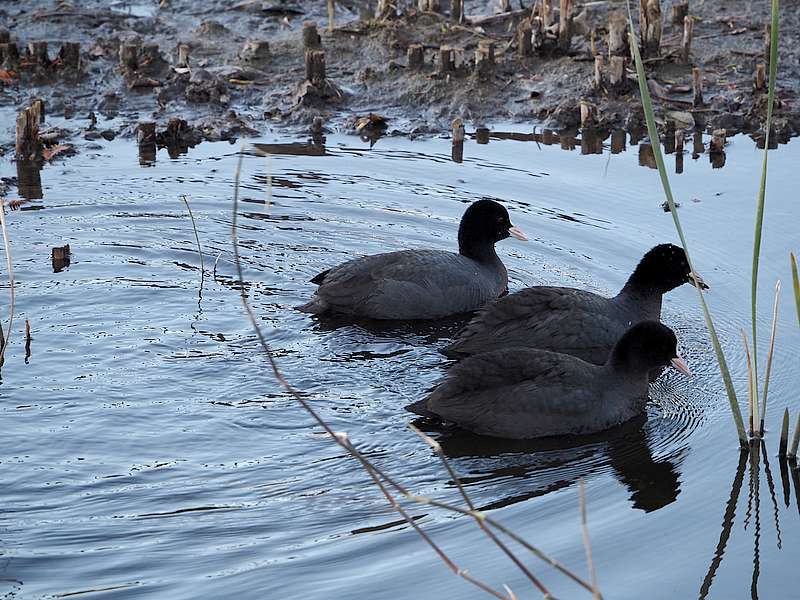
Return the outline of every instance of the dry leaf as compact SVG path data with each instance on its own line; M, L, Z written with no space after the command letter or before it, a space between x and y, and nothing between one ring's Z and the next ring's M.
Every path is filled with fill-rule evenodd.
M71 148L69 147L71 146L61 144L48 148L44 148L42 151L42 155L45 160L49 161L57 155Z
M0 81L7 82L5 83L10 83L17 79L18 77L17 73L13 71L0 69Z

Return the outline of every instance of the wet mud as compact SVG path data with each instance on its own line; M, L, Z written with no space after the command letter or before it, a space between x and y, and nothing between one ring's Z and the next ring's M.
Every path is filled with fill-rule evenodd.
M30 149L4 141L1 152L44 161L119 136L133 137L146 147L168 147L172 155L205 140L231 140L256 135L275 125L320 135L327 130L349 130L375 137L388 133L412 136L450 131L455 118L477 130L496 122L533 122L554 129L606 130L641 127L642 117L634 73L624 47L623 1L570 2L568 18L559 14L558 1L548 10L539 2L512 3L501 13L502 3L465 1L463 18L453 17L450 2L400 3L337 0L331 29L325 2L242 1L238 2L172 0L110 3L90 0L74 3L46 1L4 4L0 9L0 110L12 118L39 99L44 109ZM646 48L651 90L665 134L683 130L760 135L766 109L766 26L769 16L769 2L706 0L691 3L685 19L673 2L661 1L661 37L654 48ZM775 129L778 139L788 139L800 130L800 115L794 103L800 70L800 13L786 5L781 14ZM54 127L46 117L64 117ZM640 22L636 2L633 22Z

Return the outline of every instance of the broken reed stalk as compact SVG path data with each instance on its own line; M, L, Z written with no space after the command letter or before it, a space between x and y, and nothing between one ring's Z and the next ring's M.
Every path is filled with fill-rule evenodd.
M796 459L797 456L798 446L800 443L800 412L798 412L795 428L793 435L792 442L788 452L788 458L792 459Z
M506 596L460 570L397 502L380 480L384 480L395 490L409 500L419 503L470 516L480 518L530 551L537 557L553 566L576 582L591 591L591 586L553 559L549 557L515 533L478 511L472 511L413 494L365 458L352 444L346 435L335 432L310 404L288 381L278 367L270 347L261 329L256 316L249 302L245 287L238 240L238 203L240 178L244 152L243 146L239 153L239 158L235 172L231 232L235 268L239 281L240 293L243 306L274 377L286 391L338 445L359 461L393 507L416 532L422 537L453 572L487 593L504 600L513 600L513 594Z
M754 371L758 374L757 320L756 322L758 281L766 187L769 149L775 97L775 82L777 74L778 26L778 0L771 0L771 19L770 50L768 88L768 106L765 127L765 137L763 161L756 210L751 279L751 317ZM755 385L755 393L758 397L758 382L756 378Z
M736 394L724 354L708 307L702 289L696 287L706 324L718 362L721 374L725 387L741 448L747 448L748 444L743 421ZM638 84L649 135L651 140L659 141L659 136L642 60L633 32L633 24L629 0L628 1L629 38L637 73ZM660 145L655 142L652 146L661 181L674 224L691 269L694 270L687 242L681 224L675 204Z
M591 548L587 519L585 495L585 487L583 478L579 478L579 506L584 546L586 554L587 562L591 577L592 585L592 592L595 600L603 600L597 584L596 571L594 565Z
M328 27L328 32L333 34L334 26L334 0L327 0Z
M14 316L15 298L15 291L13 270L10 243L5 216L5 204L0 200L0 227L2 231L5 252L8 272L10 301L9 308L9 314L7 332L0 347L0 365L2 365L4 358L4 354L10 339ZM0 322L0 329L2 325Z
M765 371L763 391L761 405L760 415L759 436L763 438L764 432L766 407L768 390L771 372L772 362L774 352L780 294L782 281L778 280L775 287L775 296L773 310L771 329L770 342Z
M186 207L191 220L192 225L196 240L198 253L200 260L201 275L205 273L204 265L204 261L203 254L195 220L190 206L187 197L184 193L181 197Z
M691 45L693 33L693 18L687 15L684 19L684 27L682 41L682 56L684 63L689 63L690 59Z
M559 28L558 33L558 46L562 52L568 52L571 44L572 32L572 0L560 0Z
M785 458L787 453L788 432L789 426L789 413L788 408L785 408L783 416L782 423L780 438L779 449L779 457Z
M754 375L749 344L746 332L742 328L741 332L743 340L744 346L748 379L748 411L749 433L750 437L753 437L755 429L755 422L757 421L756 410L756 403L754 393Z
M445 467L460 493L470 511L474 512L476 508L463 486L461 481L442 450L441 445L420 430L412 424L408 424L409 428L415 433L427 444L433 449ZM552 596L539 580L534 576L514 553L488 528L480 517L473 516L478 526L487 536L491 541L497 545L528 578L541 593L547 598Z
M800 278L798 275L798 268L796 255L794 253L790 253L790 260L793 284L793 290L797 312L798 321L798 325L800 325Z

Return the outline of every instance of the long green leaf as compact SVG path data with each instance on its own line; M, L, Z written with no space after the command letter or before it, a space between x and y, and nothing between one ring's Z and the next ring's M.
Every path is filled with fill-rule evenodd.
M628 6L630 46L634 57L638 82L642 103L652 147L664 191L676 229L691 269L694 270L687 243L678 215L662 154L652 103L647 84L644 68L638 46L638 41L633 34L634 28L629 3ZM747 447L748 443L741 412L726 360L719 341L717 333L702 290L696 286L706 325L709 332L725 387L741 447Z
M757 338L757 298L759 267L767 176L768 156L773 115L775 90L775 82L777 74L777 57L779 20L778 16L779 0L772 0L771 7L770 53L769 60L768 102L767 117L765 127L765 135L764 152L756 212L751 279L751 309L753 370L756 375L754 382L754 392L756 399L758 396L758 361Z

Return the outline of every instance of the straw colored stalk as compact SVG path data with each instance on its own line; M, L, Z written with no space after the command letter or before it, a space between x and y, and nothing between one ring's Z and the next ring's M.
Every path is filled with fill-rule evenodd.
M465 509L411 493L402 485L390 477L377 466L366 459L353 445L346 434L335 432L307 401L288 381L278 367L274 357L247 297L244 280L238 241L238 203L240 178L244 152L241 148L234 179L234 188L231 233L235 267L240 284L239 288L243 306L263 352L275 378L286 391L337 444L360 462L392 506L403 518L423 539L452 571L472 584L495 597L507 600L514 600L513 591L505 595L469 575L466 571L459 569L437 544L427 535L415 521L397 502L380 480L386 481L395 491L411 501L478 518L509 537L533 553L537 557L553 566L579 584L591 591L591 586L576 575L507 528L479 511Z
M591 577L593 597L597 600L602 600L597 583L596 571L593 560L588 527L585 494L584 480L580 477L579 482L579 506L584 546L587 559L587 563Z
M771 329L770 343L766 365L763 391L761 404L760 417L759 436L763 438L764 432L767 397L771 372L772 362L774 351L777 325L779 302L781 287L781 282L779 279L776 283Z
M4 354L10 340L13 323L15 303L15 287L10 243L5 216L5 205L0 201L0 226L2 233L8 271L9 289L9 314L7 331L0 347L0 367L3 363L4 359Z
M479 527L489 538L494 543L498 546L527 577L545 598L552 598L551 594L540 581L504 543L488 528L481 518L474 516L475 521ZM454 482L470 511L475 512L475 507L472 501L446 456L443 452L440 444L424 433L413 425L409 423L409 428L415 433L427 444L431 447L440 459Z
M757 330L757 300L759 265L761 247L764 211L766 188L769 146L775 98L775 83L777 74L779 16L778 12L779 4L778 0L771 0L770 52L768 88L768 107L765 128L765 141L761 175L756 209L751 280L751 317L754 371L758 373ZM757 398L758 395L758 383L757 378L754 382L754 391Z
M683 231L674 200L660 145L656 143L659 139L652 103L648 88L643 64L636 40L630 6L628 2L629 38L629 43L634 59L642 104L647 124L649 138L653 140L652 149L666 198L674 224L691 269L695 271L685 236ZM718 362L741 447L746 448L748 443L741 412L733 383L721 345L708 307L703 292L700 287L696 287L704 318Z
M754 383L755 377L751 357L749 343L746 332L742 328L741 332L743 340L744 346L748 379L748 406L749 434L751 438L755 432L755 424L758 419L756 414L757 410L757 405L754 394Z

